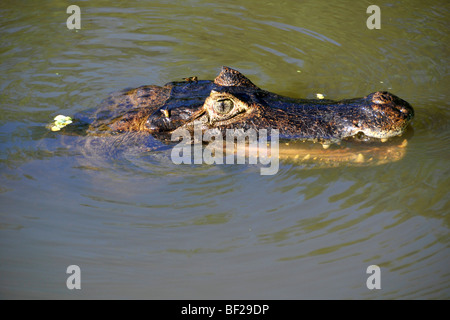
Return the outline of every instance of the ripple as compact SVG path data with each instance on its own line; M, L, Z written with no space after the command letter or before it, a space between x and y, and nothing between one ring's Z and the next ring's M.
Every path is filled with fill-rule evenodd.
M3 210L0 215L2 272L1 284L4 297L63 297L67 292L55 276L70 263L78 263L89 271L82 297L149 298L311 298L330 298L449 299L449 171L448 40L448 9L444 0L432 5L400 1L383 8L382 30L368 30L365 25L367 4L345 1L334 3L317 1L264 3L256 1L207 2L203 1L176 2L158 1L108 5L105 1L82 3L82 29L74 33L65 28L66 4L57 1L29 2L17 6L2 2L0 69L1 108L0 119L0 196ZM417 112L403 157L375 166L311 166L283 160L276 176L261 176L258 165L175 165L170 158L170 148L144 137L87 137L50 132L44 127L57 114L70 115L96 107L109 92L147 84L160 85L189 75L212 80L223 64L239 69L263 89L292 96L312 97L321 92L331 99L359 97L376 90L389 90L410 102ZM365 287L367 265L381 266L383 290L370 291Z

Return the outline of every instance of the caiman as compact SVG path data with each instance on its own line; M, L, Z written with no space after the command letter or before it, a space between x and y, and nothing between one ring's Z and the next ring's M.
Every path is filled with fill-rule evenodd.
M325 149L335 143L339 144L342 140L375 141L382 141L402 135L414 116L414 111L409 103L386 91L378 91L361 98L348 99L337 101L322 99L295 99L276 94L259 88L241 73L228 67L222 67L221 73L213 80L200 80L196 77L185 78L181 81L170 82L163 86L148 85L121 91L104 100L100 106L84 120L90 124L86 133L96 135L135 132L147 133L159 139L170 140L170 135L176 128L184 128L192 132L194 128L209 129L220 129L223 133L227 129L278 129L280 139L320 142Z

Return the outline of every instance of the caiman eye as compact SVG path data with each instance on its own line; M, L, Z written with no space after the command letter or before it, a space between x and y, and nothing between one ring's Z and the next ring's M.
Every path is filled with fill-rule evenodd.
M227 114L232 111L234 107L234 103L232 100L228 99L221 99L216 101L215 100L213 107L216 112L220 114Z

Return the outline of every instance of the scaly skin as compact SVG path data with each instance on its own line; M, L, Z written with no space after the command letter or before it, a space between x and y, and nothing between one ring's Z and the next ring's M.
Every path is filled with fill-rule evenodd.
M227 129L278 129L281 138L309 141L318 141L326 145L356 136L360 140L387 139L402 134L414 116L414 110L407 102L388 92L376 92L360 98L337 101L330 100L302 99L289 98L260 89L238 71L223 66L220 74L212 81L200 81L195 77L188 78L182 82L171 82L162 87L156 86L145 86L130 90L125 90L109 97L91 117L89 132L97 134L104 132L146 132L160 138L167 138L174 129L185 128L191 131L198 127L204 130L217 128L223 132Z

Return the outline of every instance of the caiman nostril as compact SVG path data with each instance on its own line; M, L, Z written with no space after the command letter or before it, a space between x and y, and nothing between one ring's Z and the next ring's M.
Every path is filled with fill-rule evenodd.
M372 97L372 102L376 103L377 104L385 104L393 101L393 97L389 92L383 91L377 91L379 92L375 92Z

